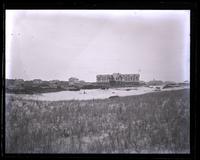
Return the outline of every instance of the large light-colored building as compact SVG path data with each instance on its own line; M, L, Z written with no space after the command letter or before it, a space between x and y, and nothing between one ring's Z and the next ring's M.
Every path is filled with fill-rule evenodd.
M107 82L107 83L111 81L112 79L113 81L113 76L111 75L106 74L104 75L98 75L96 76L97 80L97 82Z
M111 75L107 74L103 75L97 75L96 77L96 81L100 83L105 83L114 82L112 81L117 82L139 82L140 75L138 74L126 74L114 73Z

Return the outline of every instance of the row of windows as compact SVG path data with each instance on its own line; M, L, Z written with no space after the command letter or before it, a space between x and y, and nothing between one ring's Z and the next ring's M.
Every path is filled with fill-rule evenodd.
M109 81L113 79L113 80L118 81L134 81L139 80L139 76L135 76L127 77L129 76L125 77L122 77L124 76L113 78L115 77L105 76L99 76L98 78L97 76L97 81Z
M111 79L108 77L97 77L97 80L100 81L109 81Z

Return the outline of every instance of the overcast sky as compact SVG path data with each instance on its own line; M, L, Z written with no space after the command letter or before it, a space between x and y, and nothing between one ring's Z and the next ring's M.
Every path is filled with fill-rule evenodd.
M165 10L160 11L144 10L64 10L6 10L6 78L21 78L27 80L39 78L45 80L51 80L55 79L62 80L67 80L71 77L76 77L82 80L89 81L96 81L96 74L128 73L140 73L142 80L148 81L153 79L179 81L189 80L190 52L190 12L187 10L174 10L169 11Z

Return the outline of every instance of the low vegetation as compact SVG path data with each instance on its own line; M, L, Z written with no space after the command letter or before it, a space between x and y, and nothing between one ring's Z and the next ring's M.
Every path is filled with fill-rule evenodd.
M189 141L190 137L190 109L189 89L182 89L184 90L169 91L150 93L142 95L122 97L111 99L97 100L45 101L27 100L6 95L6 153L190 153L190 147Z
M39 79L25 81L22 79L6 79L6 88L5 86L6 93L23 94L30 94L45 93L63 91L68 90L72 90L89 89L93 89L100 88L97 83L93 83L81 81L72 84L67 81L51 80L53 81L43 81Z

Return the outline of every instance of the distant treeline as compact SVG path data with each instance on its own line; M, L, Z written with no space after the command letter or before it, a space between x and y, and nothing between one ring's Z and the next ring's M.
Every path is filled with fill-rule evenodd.
M38 79L37 79L26 81L22 79L6 79L6 85L5 85L7 94L8 93L25 94L45 93L50 92L64 91L67 90L76 91L82 89L100 89L98 88L104 89L116 87L124 87L141 86L160 85L165 85L165 87L171 87L170 85L174 86L181 85L189 85L189 83L185 81L182 83L177 83L170 81L163 82L163 81L158 80L154 80L147 82L142 81L135 83L117 83L113 84L107 83L89 82L81 81L65 81L55 80L45 81Z

